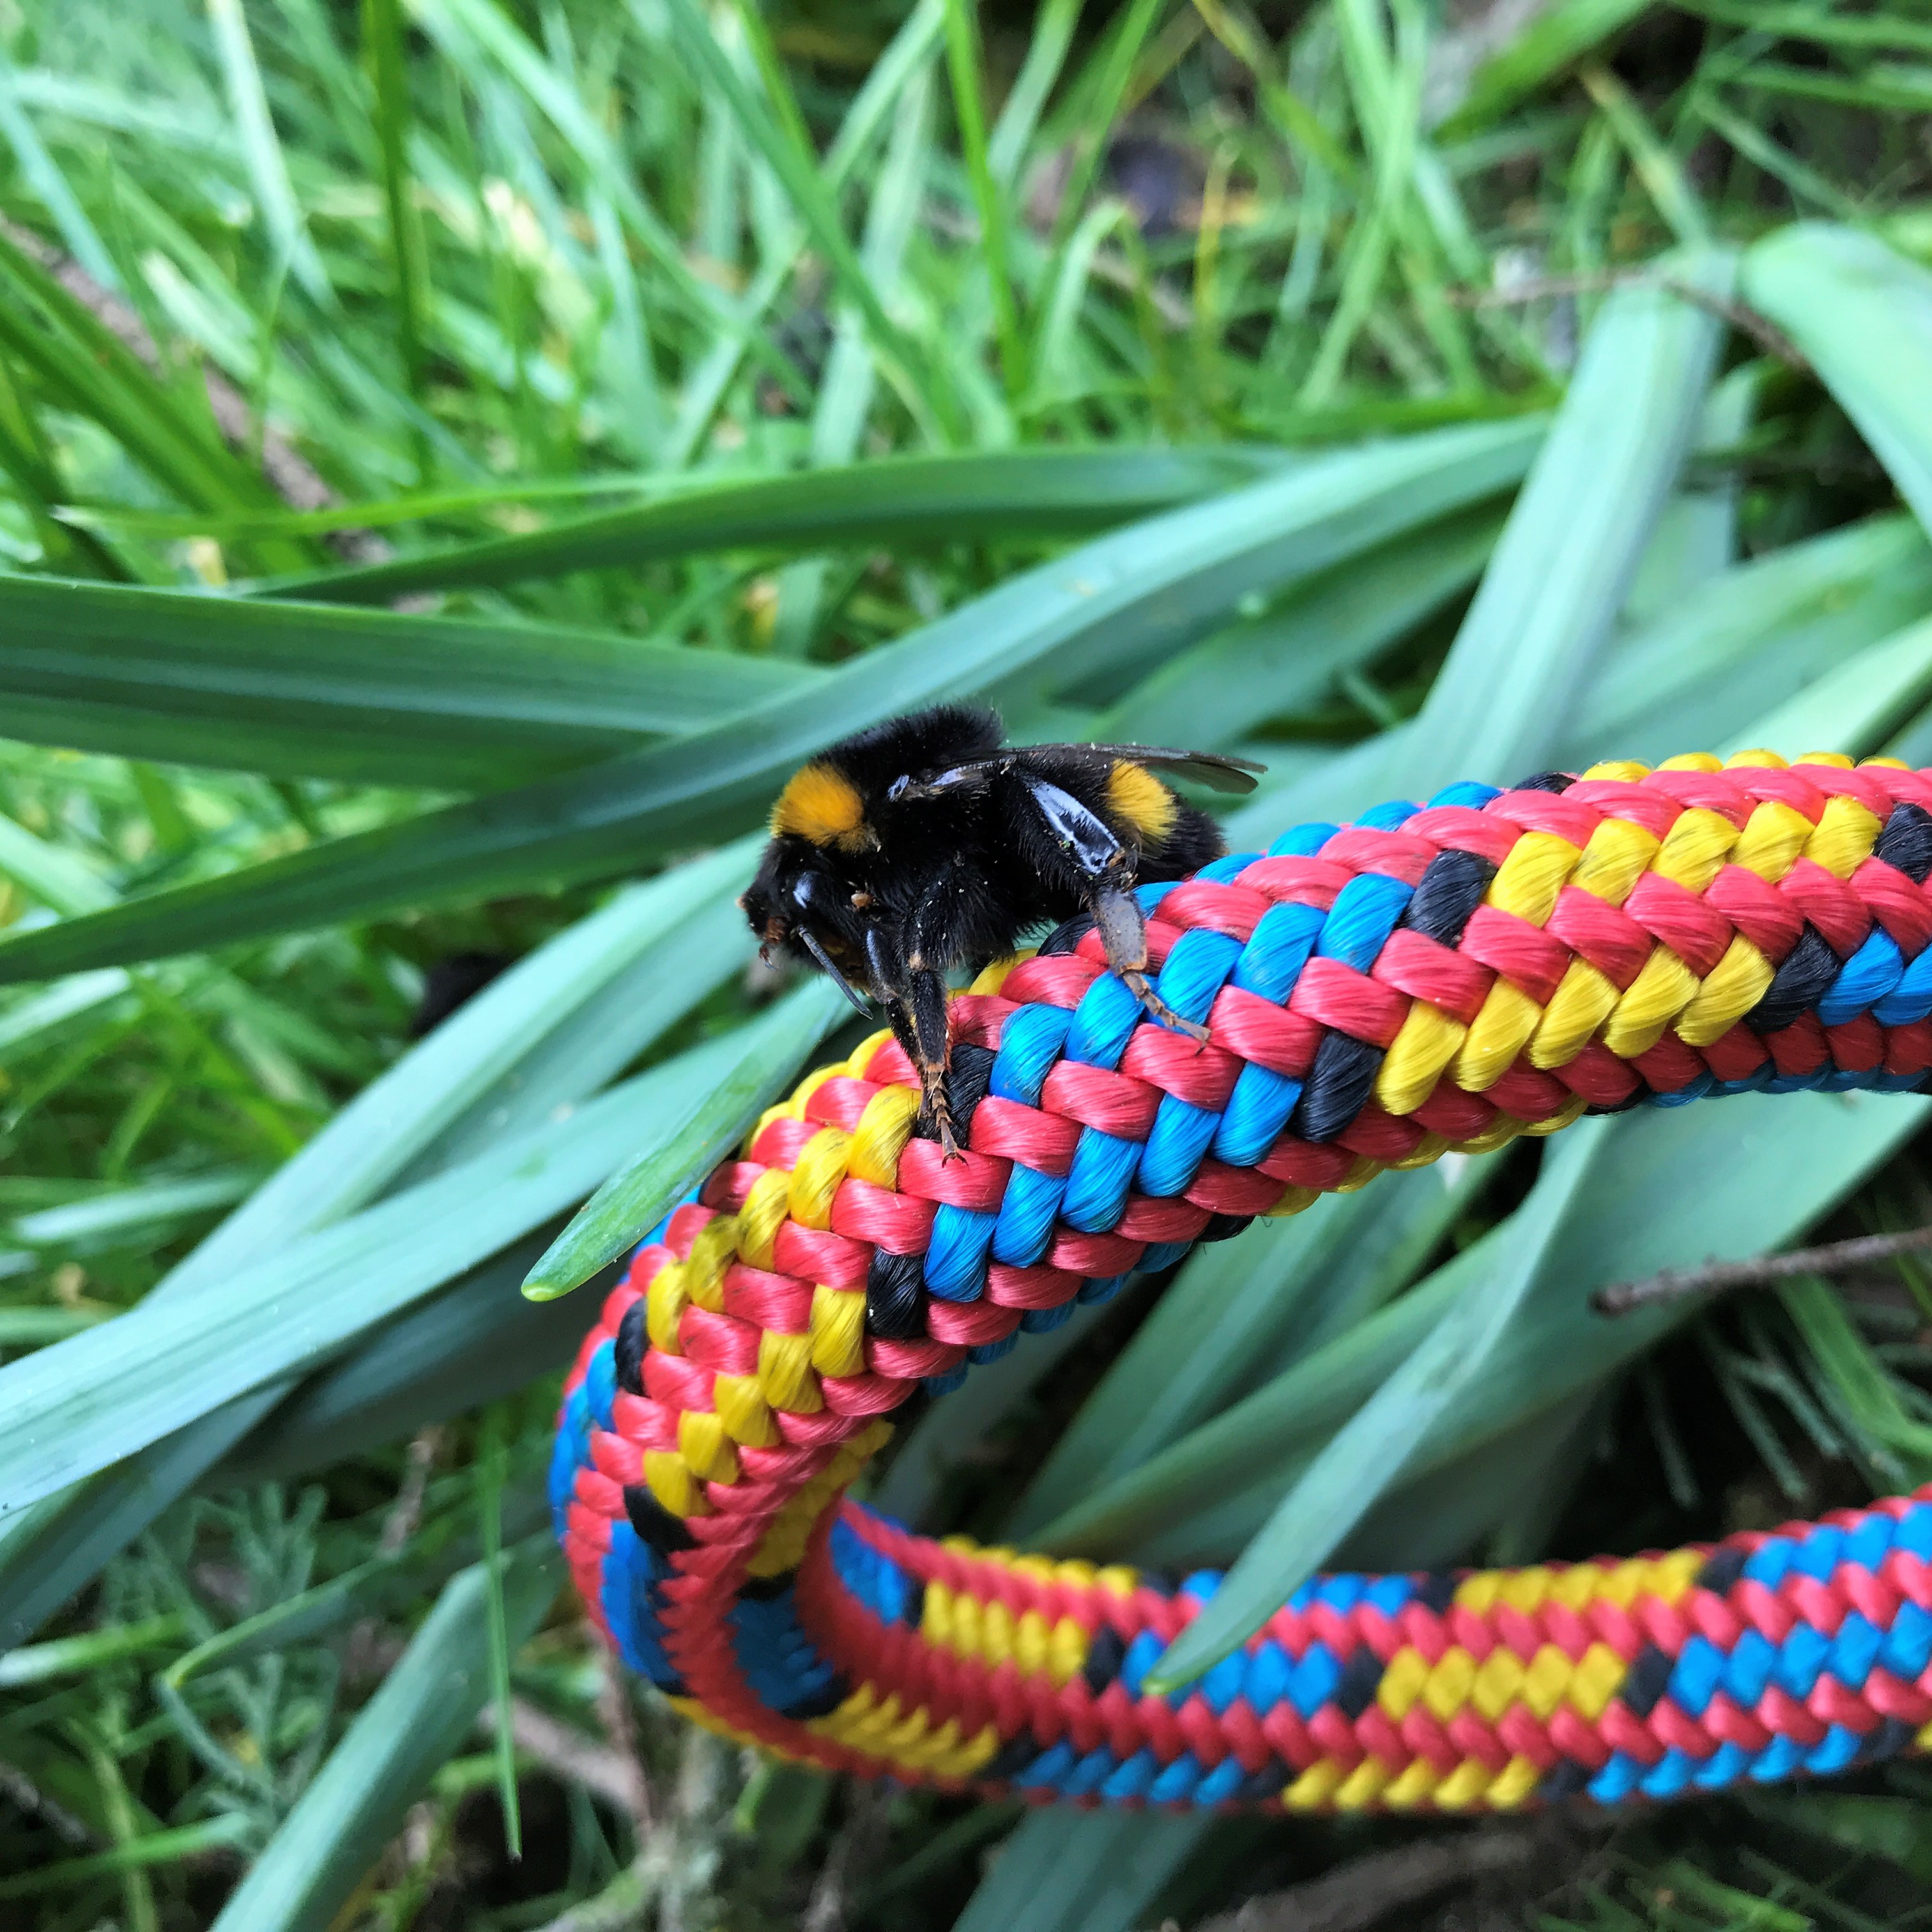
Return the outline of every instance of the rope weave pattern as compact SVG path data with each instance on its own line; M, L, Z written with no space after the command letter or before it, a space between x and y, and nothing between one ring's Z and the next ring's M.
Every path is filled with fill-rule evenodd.
M639 1247L568 1383L551 1480L555 1521L581 1594L626 1658L700 1724L820 1766L1091 1802L1472 1810L1583 1795L1601 1804L1835 1769L1932 1744L1932 1491L1703 1550L1520 1571L1318 1577L1196 1684L1156 1697L1142 1679L1216 1586L917 1537L841 1496L890 1432L883 1418L922 1383L937 1390L1193 1245L1400 1168L1557 1130L1583 1113L1744 1091L1920 1088L1932 1061L1932 772L1758 752L1545 776L1510 791L1470 783L1219 861L1183 883L1142 889L1162 998L1210 1031L1205 1047L1150 1020L1087 935L991 968L952 1003L954 1105L966 1153L950 1163L916 1132L917 1078L886 1033L813 1075Z

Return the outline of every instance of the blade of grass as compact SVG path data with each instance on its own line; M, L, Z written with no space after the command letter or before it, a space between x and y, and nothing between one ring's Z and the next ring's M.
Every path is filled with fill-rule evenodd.
M12 64L0 55L0 135L11 148L22 178L44 206L66 249L95 281L110 290L119 290L122 280L111 255L57 164L49 153L20 102Z
M784 126L784 117L772 112L770 101L755 99L718 44L695 0L664 0L675 39L694 73L731 108L748 141L761 154L782 185L844 294L865 316L876 353L892 364L896 379L926 400L928 410L944 418L939 398L922 379L920 354L886 313L842 224L838 211L810 154Z
M1622 30L1645 10L1646 0L1557 0L1476 68L1464 96L1436 130L1438 140L1460 140L1495 122Z
M766 1016L734 1034L734 1055L711 1086L688 1088L683 1112L666 1115L658 1143L607 1179L531 1269L524 1292L533 1300L550 1300L575 1288L632 1246L662 1216L665 1204L693 1177L688 1150L693 1144L718 1151L736 1142L753 1124L774 1091L773 1065L790 1069L831 1026L840 996L828 983L808 981Z
M1039 124L1040 115L1064 66L1081 13L1081 0L1040 0L1024 59L1003 105L988 144L987 167L992 180L1003 189L1010 189L1018 178L1020 166Z
M1400 772L1400 782L1423 797L1460 776L1510 784L1548 754L1582 681L1604 647L1698 424L1719 347L1720 329L1708 314L1658 290L1625 289L1607 299L1588 339L1562 407L1500 538L1445 666L1432 686ZM1726 286L1728 264L1708 256L1686 266L1700 284Z
M1801 224L1780 230L1754 246L1744 258L1740 286L1744 298L1791 335L1881 460L1921 524L1932 529L1932 274L1870 235L1822 224Z
M902 94L882 170L868 208L861 260L889 298L900 290L905 254L922 206L931 159L932 85L928 70L914 74ZM848 466L858 453L877 388L877 374L856 311L842 307L812 418L811 453L815 465ZM809 649L817 628L826 562L824 558L806 558L788 566L779 576L778 609L772 648L776 656L800 656Z
M748 847L723 851L620 896L501 976L366 1090L152 1291L144 1308L224 1277L358 1210L388 1188L487 1148L500 1134L535 1132L560 1108L592 1093L682 1012L691 985L706 985L706 968L683 958L686 937L703 938L704 908L735 890L750 854ZM265 1418L290 1390L285 1378L159 1442L94 1482L0 1521L0 1645L22 1639ZM626 1000L601 1042L586 1042L580 1030L614 994ZM650 972L654 960L667 962L688 984L664 988Z
M1198 1814L1106 1811L1076 1813L1058 1808L1027 1816L1007 1840L956 1924L955 1932L1127 1932L1211 1827L1212 1819Z
M498 1795L506 1844L512 1861L521 1861L522 1828L511 1717L511 1650L502 1570L502 1498L503 1449L500 1418L494 1406L485 1412L482 1427L482 1444L476 1470L476 1492L480 1523L490 1702L494 1708Z
M1016 400L1028 387L1025 348L1010 258L1005 193L990 164L981 86L982 53L976 8L970 0L946 0L947 58L957 129L980 225L980 254L991 296L1004 383L1009 398Z
M310 236L292 183L271 112L241 0L207 0L208 11L238 137L250 176L255 199L274 244L275 253L313 299L332 306L334 292Z
M555 1232L553 1227L514 1244L423 1304L373 1330L337 1360L308 1378L208 1472L200 1486L209 1494L265 1481L284 1482L408 1438L420 1427L454 1418L568 1365L581 1340L584 1323L580 1304L532 1303L517 1291Z
M177 591L81 584L0 574L0 686L11 734L32 741L128 755L406 786L483 788L610 756L646 739L707 728L770 698L797 692L817 675L804 668L563 627L507 626L276 601L252 604Z
M424 232L411 199L413 184L407 153L411 119L400 0L361 0L362 46L373 89L391 265L394 279L393 308L398 353L409 394L420 406L423 401L427 369L424 328L430 279ZM431 468L428 442L418 430L415 439L418 481L425 482Z
M1097 742L1172 742L1213 748L1228 746L1269 720L1316 706L1340 671L1368 663L1479 577L1502 525L1495 512L1481 508L1400 538L1375 555L1349 562L1303 586L1272 610L1239 622L1170 660L1096 720L1091 734Z
M1429 1433L1480 1375L1539 1276L1560 1224L1592 1168L1604 1132L1601 1121L1575 1126L1550 1149L1550 1159L1527 1201L1510 1220L1512 1236L1506 1255L1452 1304L1414 1351L1324 1445L1197 1616L1162 1654L1146 1677L1148 1689L1160 1696L1191 1682L1247 1640L1318 1568L1384 1492L1394 1486Z
M1265 477L1292 460L1280 452L1250 448L1125 451L1034 450L900 458L799 475L712 484L662 500L564 520L544 530L268 586L273 594L336 601L382 602L427 589L502 584L588 568L633 568L648 562L734 550L811 550L844 544L866 547L1082 533Z

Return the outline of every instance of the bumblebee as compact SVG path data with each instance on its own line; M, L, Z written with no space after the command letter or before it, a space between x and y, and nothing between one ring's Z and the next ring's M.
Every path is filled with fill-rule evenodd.
M1150 982L1144 916L1132 890L1138 883L1178 879L1223 853L1224 841L1214 819L1179 797L1158 773L1169 772L1226 792L1250 791L1261 766L1210 754L1127 745L1064 744L1005 747L998 714L978 706L944 705L885 722L833 745L799 770L782 790L770 818L770 840L752 884L740 902L768 960L774 948L821 968L862 1012L867 993L878 1001L922 1081L924 1119L950 1159L958 1153L944 1081L950 1058L945 974L1012 952L1029 928L1085 916L1098 929L1109 964L1156 1018L1203 1040L1205 1030L1172 1012Z

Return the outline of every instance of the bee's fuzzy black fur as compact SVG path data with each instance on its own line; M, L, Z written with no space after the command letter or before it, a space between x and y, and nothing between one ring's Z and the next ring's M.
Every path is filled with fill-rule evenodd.
M774 812L772 841L742 904L760 939L801 959L812 958L879 998L926 1082L928 1101L944 1113L944 974L1012 952L1030 928L1096 913L1114 963L1132 976L1145 957L1132 958L1139 914L1128 896L1134 884L1180 878L1220 854L1224 844L1214 819L1177 796L1129 748L1062 745L1003 748L999 716L984 708L945 704L879 724L829 747L790 782ZM1148 760L1222 784L1252 782L1234 762L1190 754L1148 752Z

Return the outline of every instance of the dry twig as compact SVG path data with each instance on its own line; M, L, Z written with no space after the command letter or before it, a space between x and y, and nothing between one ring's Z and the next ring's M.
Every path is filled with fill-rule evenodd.
M1737 1287L1756 1286L1809 1274L1832 1274L1932 1247L1932 1226L1899 1232L1854 1238L1773 1256L1727 1262L1713 1261L1694 1268L1663 1270L1642 1280L1607 1285L1597 1290L1592 1303L1598 1312L1613 1316L1694 1294L1713 1294Z
M1444 292L1452 305L1471 309L1526 304L1540 300L1608 292L1622 287L1658 287L1720 319L1754 340L1769 354L1795 369L1810 374L1811 365L1792 340L1761 313L1681 278L1641 268L1528 279L1490 289L1452 288Z
M1364 1932L1386 1916L1452 1886L1526 1866L1550 1846L1548 1836L1536 1832L1480 1828L1456 1837L1424 1840L1352 1859L1316 1880L1280 1892L1250 1898L1234 1912L1202 1921L1194 1932Z
M517 1750L567 1783L574 1784L634 1816L635 1763L523 1699L512 1698L510 1708L511 1734ZM478 1729L494 1735L496 1718L493 1705L478 1714Z
M884 1847L889 1824L890 1790L883 1784L874 1783L860 1786L854 1791L850 1814L834 1840L813 1888L800 1924L801 1932L843 1932L848 1923L851 1897Z

